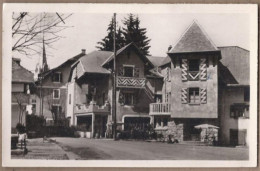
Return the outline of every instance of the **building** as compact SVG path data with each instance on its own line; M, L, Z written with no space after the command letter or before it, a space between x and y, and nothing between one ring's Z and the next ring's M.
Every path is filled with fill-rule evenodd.
M20 65L21 60L16 58L12 58L12 85L11 90L12 94L11 98L12 100L11 119L11 123L12 133L15 133L16 131L15 129L17 124L20 123L23 125L27 124L26 123L26 114L27 106L32 103L31 98L32 89L34 81L33 78L33 73L32 73Z
M210 129L214 139L226 145L246 145L248 141L247 135L249 112L249 52L239 47L216 47L210 38L197 22L193 22L185 32L175 46L168 48L167 57L147 57L142 55L135 44L131 43L118 50L116 54L116 73L117 77L116 84L116 117L118 130L129 131L136 128L145 130L151 123L157 132L166 132L173 128L178 130L178 141L204 141L208 133L209 129L197 129L195 126L206 124L215 126L215 128ZM69 83L67 85L66 116L70 121L70 125L78 126L81 130L87 132L87 137L107 137L112 128L113 120L111 108L113 80L112 76L114 53L106 51L94 51L78 58L71 66L68 79Z
M233 145L248 145L250 140L247 135L249 127L249 118L250 96L249 61L249 51L239 47L233 46L228 47L218 47L221 51L222 57L219 68L220 72L219 94L220 98L219 102L220 114L220 132L221 142L226 145L228 144Z
M66 114L67 89L67 85L71 66L74 62L82 56L86 54L84 48L81 53L67 60L60 65L52 69L48 70L46 70L46 66L45 70L38 75L38 79L36 83L37 87L36 88L36 94L34 98L36 102L36 114L39 115L43 115L46 119L46 124L49 125L57 124L54 122L64 119ZM47 62L45 54L43 57L43 62L45 67L46 65L47 67Z
M67 116L70 120L71 125L83 126L88 133L88 137L93 137L97 136L104 137L108 131L112 129L112 117L111 113L112 95L112 80L111 73L113 66L114 55L112 52L102 51L95 51L82 57L76 62L72 66L70 77L70 82L68 86L68 95L69 99L67 105ZM117 66L116 95L117 100L116 103L118 130L130 130L134 127L145 129L149 124L153 122L151 116L149 116L149 104L155 101L156 95L161 95L161 89L163 78L157 70L153 70L154 66L147 57L142 55L134 43L131 43L117 51L116 62Z
M176 125L180 125L182 136L181 140L187 141L192 140L199 140L203 141L205 131L196 129L195 126L201 124L208 124L217 126L220 128L215 130L218 134L217 140L225 145L246 145L249 140L247 136L249 117L249 51L238 47L216 47L207 35L195 21L187 30L176 45L170 48L167 56L159 67L165 78L164 83L165 91L163 91L163 99L162 103L158 103L150 104L150 115L154 117L156 127L160 128L167 127L169 121L174 121ZM167 98L170 96L170 100Z

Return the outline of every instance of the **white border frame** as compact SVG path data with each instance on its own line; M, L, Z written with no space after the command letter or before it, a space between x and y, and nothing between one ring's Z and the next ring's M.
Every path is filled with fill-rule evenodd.
M26 11L33 12L41 12L44 8L46 12L54 12L61 11L64 13L78 12L93 13L131 13L180 13L199 13L203 14L214 13L247 13L250 17L250 61L250 108L251 114L248 135L253 140L249 146L249 161L238 161L234 160L230 161L202 160L153 160L151 163L151 160L97 160L68 161L60 160L23 160L11 159L10 150L11 129L10 125L11 121L11 115L3 115L2 130L3 134L2 135L2 164L5 168L6 166L19 167L158 167L162 168L169 167L255 167L257 164L257 104L257 76L258 60L257 56L258 42L258 23L257 16L258 12L257 5L253 4L191 4L120 4L68 4L62 3L56 4L44 3L14 3L7 4L3 4L3 51L2 55L3 59L2 76L2 91L4 99L2 103L2 113L11 114L11 61L12 55L11 51L12 43L11 33L12 19L11 21L13 11L18 12Z

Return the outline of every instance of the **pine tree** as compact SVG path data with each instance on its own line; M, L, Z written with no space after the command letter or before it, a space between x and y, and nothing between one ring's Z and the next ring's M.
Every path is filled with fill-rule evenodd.
M150 40L146 35L146 28L140 28L140 20L138 16L136 18L133 14L129 14L127 19L126 17L123 23L125 26L125 28L123 28L123 32L125 39L125 43L127 44L133 42L134 42L144 55L149 55L149 48L150 48L149 44Z
M101 41L96 44L100 45L95 47L100 50L109 51L113 51L114 49L114 29L113 24L114 22L114 18L112 16L112 19L109 25L108 26L107 31L108 33L106 37L101 40ZM116 33L116 50L117 50L121 48L125 45L125 42L121 28L119 26L119 28Z

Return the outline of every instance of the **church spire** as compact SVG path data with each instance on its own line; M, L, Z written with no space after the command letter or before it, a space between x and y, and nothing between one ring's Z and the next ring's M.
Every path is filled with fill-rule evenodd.
M42 64L42 68L41 72L44 72L49 70L47 62L46 54L45 47L44 36L43 39L43 49Z

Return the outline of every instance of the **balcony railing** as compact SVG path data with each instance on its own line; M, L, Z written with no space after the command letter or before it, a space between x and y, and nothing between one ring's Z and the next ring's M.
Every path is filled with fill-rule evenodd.
M152 103L151 102L150 107L149 115L170 115L171 113L170 114L171 110L171 104L165 103Z
M75 113L78 114L93 113L108 114L110 113L110 104L108 103L104 104L106 105L100 106L96 105L96 103L94 102L92 102L88 105L84 104L77 104L75 107Z
M145 78L129 77L117 77L117 87L135 88L144 88L145 86L146 79Z

